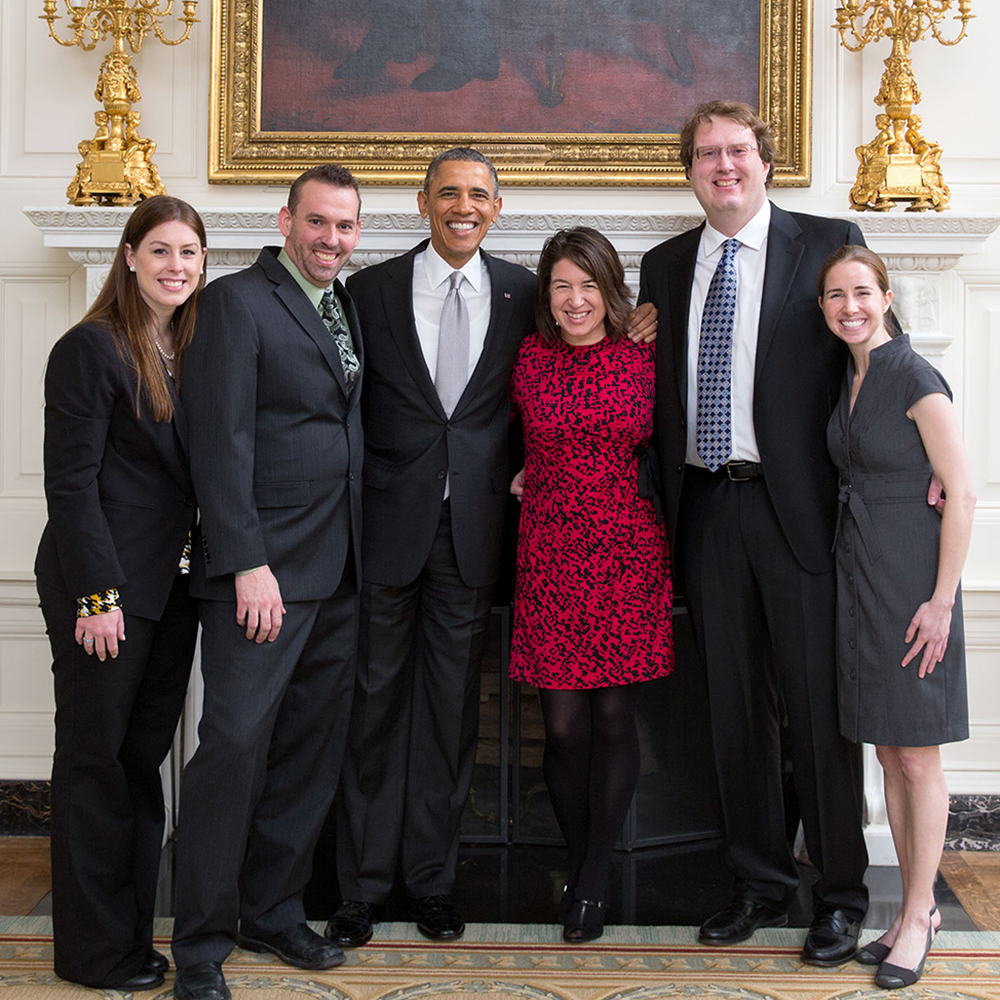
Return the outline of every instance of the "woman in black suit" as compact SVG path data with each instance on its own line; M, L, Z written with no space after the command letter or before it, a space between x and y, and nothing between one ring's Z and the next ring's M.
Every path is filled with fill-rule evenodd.
M85 317L53 346L45 376L45 488L49 517L34 564L40 601L53 653L56 741L51 787L54 966L59 976L89 986L136 990L162 984L168 961L152 947L153 910L164 820L164 803L159 768L171 745L190 674L198 620L185 578L195 508L185 447L186 429L177 391L181 357L193 334L197 294L204 282L205 230L196 210L179 199L159 195L141 203L128 220L107 281Z

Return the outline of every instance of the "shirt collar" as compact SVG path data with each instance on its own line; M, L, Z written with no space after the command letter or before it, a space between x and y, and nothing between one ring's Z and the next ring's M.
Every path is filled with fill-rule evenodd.
M450 278L450 276L456 269L438 254L430 242L424 252L424 262L425 273L431 288L435 289ZM459 269L476 292L480 292L483 282L483 272L485 265L481 252L476 252L464 266Z
M278 254L277 259L290 273L315 308L319 310L325 289L314 285L303 276L295 263L283 247Z
M771 214L770 201L766 198L758 211L735 236L742 245L758 251L763 247L769 227ZM706 220L701 242L700 250L703 257L710 257L729 238L717 230Z

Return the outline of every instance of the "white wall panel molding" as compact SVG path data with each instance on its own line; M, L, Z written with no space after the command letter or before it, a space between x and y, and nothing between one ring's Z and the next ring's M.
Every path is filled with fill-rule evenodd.
M0 778L21 780L47 779L50 773L53 743L53 717L54 705L48 643L31 574L1 572L0 577Z

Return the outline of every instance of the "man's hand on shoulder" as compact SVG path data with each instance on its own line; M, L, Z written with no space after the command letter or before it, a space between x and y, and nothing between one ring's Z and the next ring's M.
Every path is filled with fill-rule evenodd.
M658 311L652 303L646 302L636 307L629 319L627 335L634 343L651 343L656 340Z
M235 588L237 608L237 623L246 628L246 637L260 644L266 641L273 642L278 636L285 611L282 601L278 582L266 564L249 572L235 575Z

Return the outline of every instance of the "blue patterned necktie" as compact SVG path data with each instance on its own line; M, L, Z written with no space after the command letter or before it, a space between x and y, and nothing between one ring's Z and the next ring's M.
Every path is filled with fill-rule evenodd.
M360 371L360 363L353 349L348 325L334 291L331 286L324 291L319 311L324 323L331 334L337 347L343 370L348 393L352 391L357 381Z
M733 329L737 294L737 274L735 256L742 243L735 239L727 239L723 245L723 255L713 275L706 298L702 318L697 365L697 409L696 442L698 453L709 470L715 472L727 461L731 453L731 386Z

